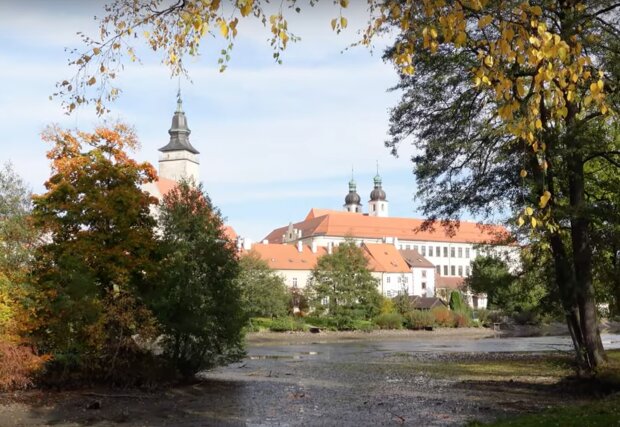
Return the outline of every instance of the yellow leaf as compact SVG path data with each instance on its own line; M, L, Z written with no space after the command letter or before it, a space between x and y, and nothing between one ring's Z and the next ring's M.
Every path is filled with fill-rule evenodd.
M540 208L544 208L548 203L551 198L551 194L549 191L545 191L541 197L540 198L539 206Z
M350 0L340 0L340 3L341 7L345 8L348 7L349 1Z
M539 119L537 119L535 123L535 127L538 129L541 129L542 127L542 121Z
M608 108L607 106L603 104L600 109L601 113L604 115L608 112Z
M531 220L531 224L533 228L536 228L537 224L537 222L536 218L532 217Z
M521 216L520 216L517 221L518 226L523 226L525 221L524 220Z
M481 17L478 22L478 28L482 29L489 25L492 21L493 17L489 15L485 15Z
M492 56L489 55L485 57L484 62L485 65L490 68L493 66L494 61Z
M94 76L90 78L87 82L88 85L92 85L96 83L96 79Z
M533 213L533 209L530 207L528 207L525 209L526 215L531 216Z
M346 28L348 23L347 19L345 17L341 17L340 19L340 23L342 28Z
M592 101L592 97L590 96L586 96L584 99L584 104L587 108L589 106Z
M95 47L94 49L93 47L93 54L96 55L100 54L101 50L99 48Z
M604 88L604 84L603 80L598 79L597 85L600 91L601 90Z
M220 26L220 32L223 37L226 38L228 37L229 30L228 26L224 20L221 20L219 24Z
M527 175L527 171L523 169L522 169L520 173L520 177L523 178L525 178Z
M530 8L530 12L531 11L533 15L537 16L541 16L542 14L542 10L540 6L534 6Z
M331 20L331 24L332 30L335 30L337 23L337 19L335 18Z

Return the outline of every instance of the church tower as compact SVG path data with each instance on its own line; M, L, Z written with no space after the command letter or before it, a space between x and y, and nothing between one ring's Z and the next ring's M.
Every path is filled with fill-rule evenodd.
M348 212L362 213L361 197L358 194L356 190L356 183L353 177L353 171L352 176L349 182L349 192L345 198L345 203L343 206L344 210Z
M388 202L386 199L386 194L382 187L382 180L379 173L377 164L377 174L374 178L374 188L370 194L369 209L368 216L388 217Z
M176 181L183 179L193 180L195 183L199 183L199 161L198 156L199 152L193 147L189 141L189 135L191 132L188 127L186 117L182 107L181 93L179 89L177 96L177 108L172 119L172 125L168 132L170 136L170 140L168 144L158 150L162 153L159 160L159 176L165 178Z

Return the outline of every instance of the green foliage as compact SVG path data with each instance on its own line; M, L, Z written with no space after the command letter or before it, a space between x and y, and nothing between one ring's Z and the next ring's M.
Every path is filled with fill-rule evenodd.
M241 290L242 300L242 304L248 316L253 317L272 317L285 316L288 312L291 295L281 277L271 270L266 262L260 258L258 254L251 252L241 257L239 262L240 268L240 273L237 279L237 285Z
M402 289L404 290L398 294L393 300L395 307L396 311L402 315L412 310L411 300L408 294L406 289Z
M269 328L273 332L301 331L306 331L308 328L306 324L300 319L296 319L289 317L283 317L279 318L273 319Z
M319 260L311 278L311 282L307 289L311 307L319 314L323 313L336 321L338 329L352 329L352 320L363 318L369 320L379 312L381 297L377 289L377 282L368 269L367 262L362 250L351 241L347 241L339 246L332 254L322 256Z
M381 303L379 312L382 314L395 313L396 309L394 302L389 298L382 296L381 297Z
M449 304L450 309L454 312L461 313L466 312L468 308L466 303L464 301L461 292L455 290L450 293Z
M155 336L154 322L150 313L143 305L141 297L150 282L149 276L155 265L153 257L156 244L153 232L155 223L148 210L155 200L140 189L140 185L151 181L156 174L149 164L138 164L127 156L126 150L136 148L137 142L132 130L120 123L111 128L98 128L91 134L84 132L75 134L55 128L48 129L43 138L53 146L47 154L52 161L52 175L45 185L47 193L34 197L33 219L35 224L47 238L36 250L33 277L46 305L36 313L43 323L35 335L42 351L53 353L54 363L49 370L78 376L87 372L90 380L124 381L135 371L133 366L125 366L127 370L120 370L124 361L137 359L142 353L131 338L137 334L144 339ZM62 364L71 359L76 363Z
M523 273L518 276L510 273L505 262L495 257L477 257L472 264L472 275L465 280L467 284L473 292L487 294L490 309L501 310L509 314L531 311L551 311L557 304L550 301L550 289L554 284L548 275L547 264L540 265L541 257L533 257L529 254L535 248L530 248L523 251Z
M404 321L403 317L399 313L390 312L386 313L382 313L373 320L378 325L380 329L402 329Z
M159 223L162 235L160 245L163 259L149 298L149 303L155 313L164 333L164 356L183 377L190 377L199 371L238 359L242 353L242 330L247 318L240 303L242 293L238 285L239 266L234 245L225 237L221 215L204 192L201 185L197 186L187 182L182 182L166 195L160 207Z
M406 313L404 317L405 321L405 326L409 329L417 330L422 329L429 327L433 327L435 324L435 319L433 315L430 311L426 310L413 310Z

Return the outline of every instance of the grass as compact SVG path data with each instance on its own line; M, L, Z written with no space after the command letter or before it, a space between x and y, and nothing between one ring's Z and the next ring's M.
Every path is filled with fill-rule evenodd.
M524 427L543 426L580 427L597 427L620 426L620 393L611 394L603 398L596 399L596 391L592 396L592 401L578 405L552 407L540 412L502 419L489 424L484 424L474 421L468 426L493 426L497 427L520 426ZM455 369L459 376L465 377L473 375L480 379L484 376L498 376L503 378L521 375L532 376L543 375L555 377L560 380L573 374L570 365L564 360L558 358L550 357L536 362L528 361L506 364L506 362L484 364L486 368L477 363L472 363L467 366L460 364ZM606 351L610 362L597 373L595 381L595 389L599 387L601 392L620 389L620 351L616 350Z
M620 425L620 394L616 394L594 402L583 405L573 406L564 406L552 408L538 413L519 416L501 420L488 424L483 424L476 422L469 423L469 427L480 426L504 427L515 426L525 427L544 426L573 427L607 427Z

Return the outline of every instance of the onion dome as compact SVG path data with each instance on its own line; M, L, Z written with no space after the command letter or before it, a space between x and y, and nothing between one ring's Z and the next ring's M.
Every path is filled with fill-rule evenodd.
M168 132L170 136L170 140L167 145L159 149L160 152L181 151L188 151L194 154L199 154L198 150L193 147L189 141L189 135L191 132L187 124L187 120L184 112L182 108L182 103L180 89L177 95L177 108L174 114L171 127Z
M370 201L385 201L386 199L386 194L382 188L382 180L378 173L377 174L374 178L374 189L371 191L370 196Z
M345 205L360 205L361 201L361 197L359 195L356 191L356 184L353 178L349 181L349 193L346 195L345 200Z

